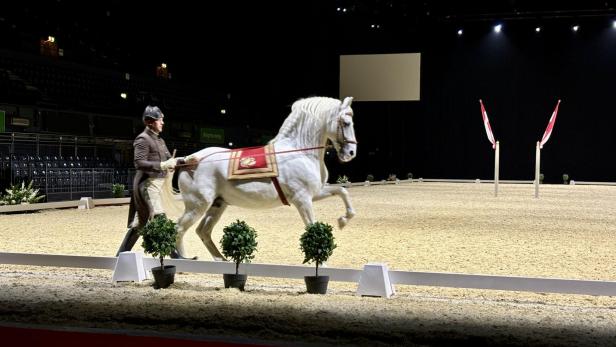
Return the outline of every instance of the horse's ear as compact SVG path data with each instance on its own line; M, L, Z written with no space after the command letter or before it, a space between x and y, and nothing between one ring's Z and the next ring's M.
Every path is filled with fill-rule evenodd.
M352 103L353 99L353 97L346 97L343 102L341 106L342 110L343 109L350 107Z

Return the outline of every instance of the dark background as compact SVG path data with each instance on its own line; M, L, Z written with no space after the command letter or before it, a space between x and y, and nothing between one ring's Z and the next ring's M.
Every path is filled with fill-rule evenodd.
M614 149L614 86L616 74L616 37L614 1L543 2L523 1L345 1L229 2L219 3L119 1L53 1L45 2L23 1L1 11L0 26L2 51L37 55L39 39L53 34L66 54L60 59L81 66L148 77L157 64L168 63L175 92L186 98L180 102L193 108L164 109L169 123L227 128L228 140L236 146L257 145L255 133L273 137L289 111L290 105L299 98L317 95L338 97L339 54L421 52L421 102L354 102L358 155L353 162L343 165L328 157L331 181L342 173L361 181L370 173L381 179L393 172L403 179L409 171L416 177L442 178L492 179L494 154L484 132L478 100L483 98L495 136L501 143L500 179L534 179L535 142L539 141L558 99L563 99L552 136L542 151L542 169L546 182L560 182L563 172L578 181L614 181L615 164L610 155ZM139 129L130 126L139 119L144 105L152 102L151 95L99 113L116 117L112 123L99 116L88 134L88 122L73 118L49 122L29 131L77 133L131 139ZM500 35L491 30L496 23L504 24ZM97 112L78 105L67 105L72 109ZM2 103L16 103L7 96L0 95ZM223 107L229 111L223 118L217 111ZM176 134L171 130L165 136L172 139ZM578 33L571 30L573 25L580 25ZM464 35L455 34L462 27Z

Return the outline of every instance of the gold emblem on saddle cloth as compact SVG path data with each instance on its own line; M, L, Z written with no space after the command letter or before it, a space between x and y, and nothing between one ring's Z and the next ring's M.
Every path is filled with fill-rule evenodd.
M273 144L269 144L263 147L240 148L232 151L230 157L228 175L228 179L248 179L274 177L278 177L278 171Z
M240 159L240 166L245 168L249 168L255 165L256 163L256 159L253 157L246 157Z

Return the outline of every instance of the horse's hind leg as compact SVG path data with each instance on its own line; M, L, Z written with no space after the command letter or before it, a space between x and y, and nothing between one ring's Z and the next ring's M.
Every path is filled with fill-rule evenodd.
M338 195L342 199L346 209L346 215L338 218L339 229L342 229L347 224L350 219L354 217L356 213L352 206L348 192L344 187L334 186L325 186L318 195L313 197L313 201L317 201L334 195Z
M183 215L179 218L177 225L176 247L177 255L182 258L190 258L186 256L183 239L186 232L197 220L204 212L204 208L197 203L186 203L185 199L185 211Z
M225 201L218 197L207 211L205 216L201 221L196 230L197 233L215 261L227 261L220 252L212 240L211 236L213 228L218 221L228 205Z

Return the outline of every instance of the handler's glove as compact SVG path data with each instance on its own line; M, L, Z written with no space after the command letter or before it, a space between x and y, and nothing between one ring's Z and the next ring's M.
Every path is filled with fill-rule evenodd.
M177 163L177 159L175 158L171 158L167 160L160 163L161 170L165 171L168 170L174 169Z

